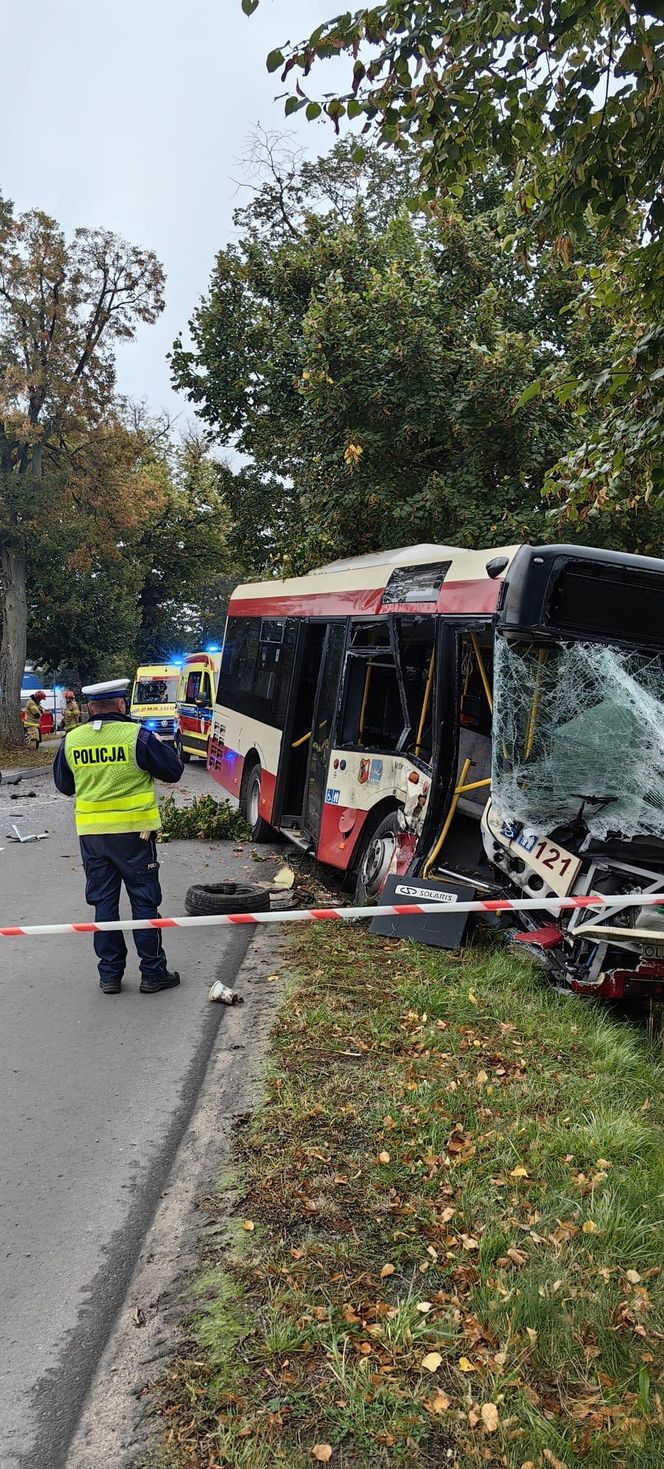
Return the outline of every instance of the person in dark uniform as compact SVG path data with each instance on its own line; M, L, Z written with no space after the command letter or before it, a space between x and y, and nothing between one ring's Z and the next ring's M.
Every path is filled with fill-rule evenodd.
M75 816L86 879L86 901L95 908L96 921L118 920L121 886L124 881L134 918L158 918L161 893L155 836L161 825L154 784L155 779L175 784L183 775L183 766L174 748L126 716L128 680L118 680L82 689L88 700L89 721L67 732L53 763L54 782L61 793L75 797ZM169 971L159 930L135 930L133 935L141 968L140 993L152 994L180 984L179 973ZM94 934L101 989L104 994L120 994L127 955L125 940L121 932Z

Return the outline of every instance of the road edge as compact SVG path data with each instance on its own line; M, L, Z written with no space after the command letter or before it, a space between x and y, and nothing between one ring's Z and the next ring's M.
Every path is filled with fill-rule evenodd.
M228 1009L223 1018L193 1113L172 1161L166 1185L143 1241L125 1298L115 1319L65 1457L63 1469L128 1469L157 1441L158 1423L149 1387L177 1347L182 1319L188 1308L184 1291L197 1265L207 1216L197 1210L197 1199L215 1189L229 1151L234 1122L256 1108L262 1097L270 1033L279 1003L282 985L264 982L268 972L273 971L283 939L271 932L257 930L239 969L235 987L246 1003Z

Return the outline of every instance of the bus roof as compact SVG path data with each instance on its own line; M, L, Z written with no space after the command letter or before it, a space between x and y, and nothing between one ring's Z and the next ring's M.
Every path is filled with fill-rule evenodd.
M511 546L472 551L437 544L423 544L342 560L317 569L301 577L244 584L235 589L229 605L229 615L261 617L343 615L375 615L380 612L446 612L451 615L493 613L496 608L500 579L488 575L487 563L503 557L508 565L519 547Z

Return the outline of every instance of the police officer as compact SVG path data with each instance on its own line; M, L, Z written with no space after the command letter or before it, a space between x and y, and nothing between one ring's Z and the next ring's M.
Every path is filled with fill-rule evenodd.
M62 720L62 726L65 733L81 724L81 712L73 690L68 689L64 691L65 707Z
M124 881L134 918L158 918L161 896L155 834L161 825L154 784L155 779L175 784L182 776L183 766L173 748L126 716L129 679L90 686L81 690L88 700L89 721L70 730L61 744L53 765L55 785L63 794L75 796L75 816L86 877L86 899L95 909L96 921L118 919L121 886ZM136 930L133 935L141 966L140 993L152 994L180 984L179 973L169 971L159 930ZM128 950L122 932L96 933L94 937L102 993L119 994Z

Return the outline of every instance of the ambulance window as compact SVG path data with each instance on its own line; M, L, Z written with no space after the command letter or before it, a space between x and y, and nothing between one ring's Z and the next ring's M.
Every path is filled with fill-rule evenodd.
M201 675L200 671L191 671L188 677L185 696L185 701L190 703L194 701L198 695L201 681Z
M201 679L201 683L198 696L201 700L205 700L207 705L212 705L212 697L209 673L203 672Z

